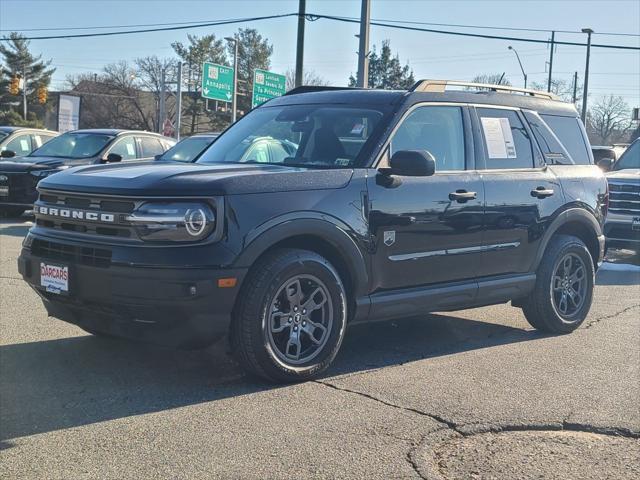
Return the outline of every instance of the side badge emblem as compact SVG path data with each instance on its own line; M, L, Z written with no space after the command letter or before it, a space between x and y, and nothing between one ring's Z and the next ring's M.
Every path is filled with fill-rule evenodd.
M395 243L396 233L395 231L385 231L384 234L383 240L385 245L387 246L391 246Z

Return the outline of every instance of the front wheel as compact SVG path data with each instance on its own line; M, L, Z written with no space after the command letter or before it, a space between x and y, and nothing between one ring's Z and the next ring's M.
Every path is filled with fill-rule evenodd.
M592 258L584 243L577 237L566 235L557 235L551 239L537 272L536 284L534 290L522 306L526 318L530 324L538 330L554 333L568 333L574 330L583 323L589 311L592 302L595 276L595 271Z
M345 289L337 272L328 260L313 252L295 249L281 249L269 254L255 265L245 282L239 298L231 330L231 343L236 357L243 367L250 372L272 381L285 382L308 380L317 376L329 366L337 354L344 336L347 314Z

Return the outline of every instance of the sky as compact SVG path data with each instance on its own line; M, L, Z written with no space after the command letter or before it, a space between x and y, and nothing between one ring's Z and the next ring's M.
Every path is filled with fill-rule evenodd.
M497 31L476 28L432 27L452 30L541 39L549 39L550 32L512 31L507 28L526 28L578 32L586 26L594 30L593 43L640 46L640 0L493 0L372 0L371 19L500 27ZM179 22L198 22L297 12L298 0L0 0L0 36L16 30L32 36L50 34L83 33L68 28ZM515 54L507 49L510 44L518 51L530 82L547 82L546 63L550 52L545 44L461 37L372 26L370 36L372 47L389 38L394 52L413 69L416 78L435 78L468 80L481 73L503 73L515 86L522 86L523 78ZM150 55L173 57L172 41L186 41L187 33L203 35L212 33L219 37L231 36L239 27L254 27L274 45L271 71L282 73L295 66L297 18L291 17L243 24L99 38L35 40L30 44L33 52L40 53L58 69L53 78L53 89L64 88L66 76L86 72L98 72L105 64ZM305 69L310 69L333 85L345 85L357 68L358 25L320 19L306 23L305 50ZM592 52L590 84L591 99L606 94L622 95L631 107L640 105L640 52L593 48ZM557 46L554 60L554 78L572 81L574 70L583 78L586 48L577 46ZM361 0L307 0L307 13L314 13L359 18ZM580 33L556 33L556 40L584 42L587 35ZM61 29L54 31L26 31L26 29ZM620 33L636 35L608 35L604 33ZM93 30L108 31L122 28Z

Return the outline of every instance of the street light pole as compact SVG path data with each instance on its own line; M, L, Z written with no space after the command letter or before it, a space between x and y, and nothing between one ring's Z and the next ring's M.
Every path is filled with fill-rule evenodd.
M554 56L555 40L555 31L552 31L550 46L549 69L547 92L551 92L552 80L552 73Z
M585 72L584 85L582 97L582 111L581 118L584 124L586 122L587 108L588 93L589 71L590 54L591 42L591 35L595 32L589 28L582 28L582 33L587 33L587 46L586 59Z
M238 64L238 43L237 38L231 37L225 37L226 41L233 42L234 46L234 71L233 86L232 109L232 123L236 123L237 113L237 86Z
M513 51L514 52L516 56L522 72L524 79L524 87L526 90L527 86L527 74L526 74L524 69L517 51L511 46L509 46L508 49Z
M178 61L177 66L177 73L176 104L176 140L180 141L181 125L182 96L182 61Z
M22 74L23 82L22 88L23 98L23 117L26 122L27 118L27 84L26 69L26 65L23 65L23 76Z

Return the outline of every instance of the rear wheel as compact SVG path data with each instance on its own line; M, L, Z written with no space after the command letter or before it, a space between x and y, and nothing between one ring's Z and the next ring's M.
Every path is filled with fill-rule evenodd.
M329 366L337 354L344 336L346 324L346 304L344 287L336 270L325 258L313 252L294 249L282 249L269 254L255 265L246 281L240 296L231 331L231 341L234 354L243 367L250 372L272 381L287 382L307 380L317 376Z
M584 243L577 237L565 235L557 235L551 239L537 272L536 284L533 293L522 304L523 311L530 324L538 330L554 333L568 333L574 330L583 323L589 311L592 302L595 271L592 258Z

